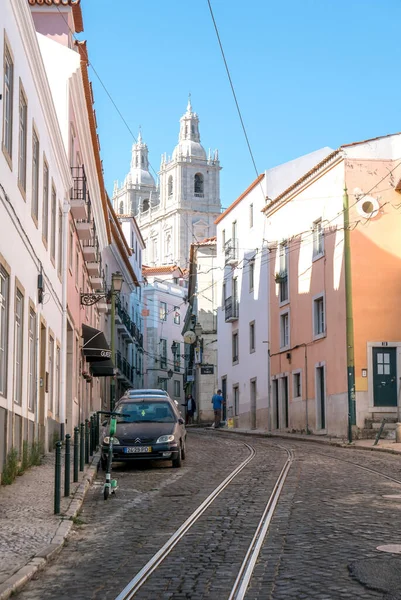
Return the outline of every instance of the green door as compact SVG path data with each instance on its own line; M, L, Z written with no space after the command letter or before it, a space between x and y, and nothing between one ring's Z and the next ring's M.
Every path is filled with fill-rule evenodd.
M390 407L397 406L397 384L396 361L396 348L389 348L375 347L373 350L373 375L374 397L374 406L383 407Z

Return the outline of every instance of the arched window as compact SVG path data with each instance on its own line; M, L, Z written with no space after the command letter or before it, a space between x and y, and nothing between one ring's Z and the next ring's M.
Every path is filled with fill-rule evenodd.
M143 202L143 212L145 212L149 210L149 199L144 199Z
M136 155L135 160L135 166L138 167L138 155Z
M142 154L141 159L142 166L144 163L144 157Z
M173 178L171 174L168 179L168 196L172 196L173 192Z
M119 214L124 214L124 205L123 201L120 201L119 208Z
M196 173L194 179L194 193L203 195L204 191L204 179L202 174L200 173Z

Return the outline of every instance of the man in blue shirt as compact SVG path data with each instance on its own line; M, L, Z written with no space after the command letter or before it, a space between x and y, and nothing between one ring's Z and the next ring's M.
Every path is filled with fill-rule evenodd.
M212 399L212 403L214 411L214 428L216 429L220 427L220 425L222 417L222 407L224 403L225 402L220 389L218 389L216 394L213 395Z

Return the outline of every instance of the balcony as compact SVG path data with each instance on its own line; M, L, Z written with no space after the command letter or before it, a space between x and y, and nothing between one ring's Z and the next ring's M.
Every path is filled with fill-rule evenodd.
M134 330L133 325L134 325L127 312L122 306L118 300L116 303L116 317L115 321L116 323L116 327L120 334L124 338L130 338L134 342L134 334L133 336Z
M73 181L73 186L70 197L71 212L74 219L77 220L84 221L89 220L89 196L86 177L84 167L80 166L81 167L72 167L71 169Z
M92 288L95 290L103 290L104 288L104 282L102 277L100 276L90 276L90 280Z
M93 226L94 237L89 240L84 240L82 244L82 249L84 258L87 263L99 261L98 260L100 256L98 241L96 236L95 227Z
M121 352L117 350L116 357L116 364L118 371L117 377L121 379L125 379L131 385L133 381L133 369L131 365L126 358L122 357Z
M90 261L86 263L86 264L89 275L94 277L97 278L100 276L101 272L101 266L100 261Z
M89 220L77 220L75 226L76 224L76 228L78 236L81 241L87 241L92 240L93 232L93 223Z
M232 322L238 320L239 316L239 305L238 301L234 298L233 297L229 297L225 299L225 322Z
M226 265L236 266L239 261L238 255L239 257L238 246L238 239L231 239L226 242L224 246L225 260Z

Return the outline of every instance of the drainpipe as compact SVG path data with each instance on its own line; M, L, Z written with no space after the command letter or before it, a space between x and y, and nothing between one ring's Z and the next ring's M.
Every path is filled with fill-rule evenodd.
M353 313L352 298L351 258L350 245L349 214L349 200L346 186L345 188L343 198L344 230L344 257L345 279L346 313L346 331L347 353L347 367L348 389L348 442L352 443L352 426L356 424L355 387L354 341Z
M70 205L68 201L64 199L62 217L62 233L63 237L62 256L62 320L61 343L61 349L60 364L61 371L60 410L60 439L64 441L66 418L66 393L67 357L67 301L68 279L68 218L70 209Z

